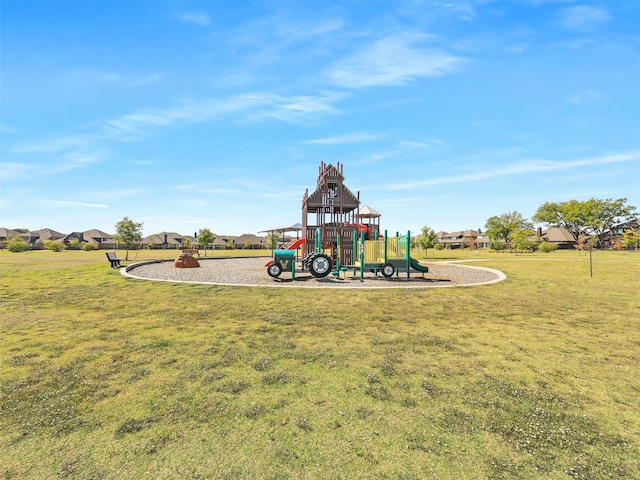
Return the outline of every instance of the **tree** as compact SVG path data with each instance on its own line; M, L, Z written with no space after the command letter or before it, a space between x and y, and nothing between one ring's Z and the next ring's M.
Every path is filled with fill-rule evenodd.
M267 247L272 249L276 248L279 239L279 235L278 232L272 232L266 235L266 241Z
M134 221L128 217L124 217L121 221L117 222L115 227L116 231L114 238L116 241L117 245L123 245L126 249L126 253L125 260L128 260L128 255L129 249L134 247L142 238L142 231L143 223L139 223Z
M510 245L511 239L515 232L525 230L533 230L533 225L530 221L526 219L517 211L511 211L498 216L490 217L486 222L485 228L487 234L492 241L494 248L502 242L506 246Z
M536 246L536 242L531 240L531 237L536 233L531 229L517 229L512 232L509 238L512 248L515 248L516 254L520 251L526 251L533 250Z
M624 231L621 242L624 247L628 249L636 249L640 248L640 232L636 231L632 229L628 229Z
M581 234L588 233L594 235L600 240L605 232L609 230L617 223L623 220L631 220L634 216L637 207L626 205L627 199L623 198L615 200L609 199L603 200L592 198L585 201L572 200L565 202L547 202L540 206L533 217L534 221L547 224L551 226L564 228L570 232L577 242Z
M532 218L535 222L544 223L550 226L566 228L577 242L580 234L584 232L586 226L589 222L590 214L584 203L576 200L571 200L567 202L547 202L540 206Z
M247 239L244 244L244 249L250 249L252 248L252 244L250 240L248 239Z
M428 248L433 248L439 241L436 232L432 229L426 225L422 227L421 234L418 238L417 242L420 247L425 250L425 259L426 257Z
M601 247L604 247L602 240L604 233L611 230L616 224L626 220L632 220L635 216L636 206L626 205L627 199L623 198L615 200L610 199L600 200L592 198L588 201L591 214L591 222L587 227L598 239Z
M211 230L207 228L203 228L198 231L197 240L198 244L204 247L205 253L206 257L207 247L210 245L217 239L217 235L211 232Z
M464 245L468 248L472 251L473 251L477 250L478 246L477 237L478 239L478 233L473 229L469 231L469 235Z

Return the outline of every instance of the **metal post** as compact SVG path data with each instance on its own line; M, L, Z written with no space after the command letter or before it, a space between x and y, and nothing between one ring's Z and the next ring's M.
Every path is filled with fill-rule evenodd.
M365 240L364 239L364 230L361 231L360 240L360 279L363 280L364 276L364 259L365 261L364 244Z
M408 229L407 233L406 248L406 258L407 274L407 278L410 278L410 248L411 244L410 239L410 232Z

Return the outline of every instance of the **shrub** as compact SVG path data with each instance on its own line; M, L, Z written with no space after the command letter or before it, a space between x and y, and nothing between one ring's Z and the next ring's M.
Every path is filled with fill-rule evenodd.
M19 237L14 237L8 242L7 249L12 252L21 252L25 251L29 249L29 247L27 243L23 238Z
M98 250L98 248L99 248L97 244L84 242L83 244L82 242L81 248L83 251L87 251Z
M439 251L444 249L445 247L445 245L441 243L436 243L438 244L435 244L434 248Z
M548 253L552 252L558 249L558 245L554 243L546 241L544 241L540 243L538 248L540 252Z
M53 240L46 240L44 243L44 248L55 252L59 252L65 249L66 247L64 243Z
M498 252L506 250L507 246L507 244L503 242L491 242L490 247L493 250Z

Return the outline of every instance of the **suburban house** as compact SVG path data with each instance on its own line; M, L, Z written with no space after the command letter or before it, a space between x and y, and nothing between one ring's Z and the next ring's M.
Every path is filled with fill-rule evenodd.
M574 249L577 242L571 233L566 229L562 227L551 227L546 230L538 229L538 235L541 240L556 244L559 249Z
M30 249L34 250L43 249L45 241L50 240L59 241L65 237L65 234L56 231L48 228L38 230L34 231L30 231L26 233L20 233L19 236L23 238L28 244Z
M618 224L613 227L607 232L605 232L601 239L605 248L611 248L613 241L615 237L623 235L625 231L630 230L640 232L640 219L633 219L628 221Z
M443 231L437 233L438 242L448 249L466 248L489 248L490 244L489 236L479 229L477 230L467 230L448 233Z
M265 248L265 238L261 237L251 234L244 234L235 238L234 240L236 248L246 249L260 249Z
M112 235L97 229L92 229L84 232L73 232L66 236L60 240L66 245L69 246L73 240L77 240L80 244L85 243L93 244L98 246L98 248L105 249L111 249L116 247L116 242Z
M185 238L190 238L191 243L195 243L192 237L184 236L175 232L162 232L150 235L142 239L140 243L143 248L177 249L183 248Z
M1 229L0 227L0 248L6 248L7 244L8 241L13 238L21 235L21 233L13 230L2 227Z

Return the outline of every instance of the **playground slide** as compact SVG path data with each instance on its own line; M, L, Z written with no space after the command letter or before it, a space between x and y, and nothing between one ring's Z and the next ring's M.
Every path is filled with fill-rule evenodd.
M285 249L287 250L296 250L305 243L306 243L306 239L303 238L298 240L290 245L290 246ZM271 260L264 266L266 267L270 266L273 262L273 260Z
M421 265L418 261L411 257L410 258L410 264L411 268L420 272L425 273L429 271L427 266Z
M296 250L305 243L306 243L306 239L299 239L288 247L287 250Z

